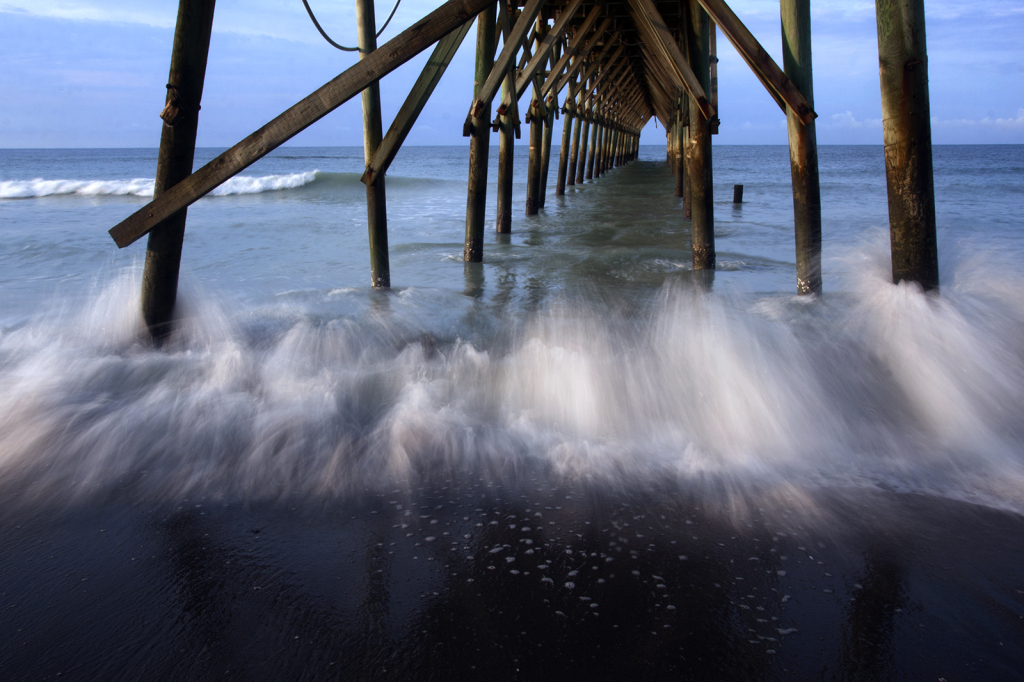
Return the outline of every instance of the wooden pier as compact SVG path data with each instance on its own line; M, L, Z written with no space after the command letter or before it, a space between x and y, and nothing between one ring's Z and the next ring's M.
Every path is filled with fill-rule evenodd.
M637 158L641 131L655 117L666 132L668 166L675 178L674 192L681 197L680 230L689 229L693 270L713 270L716 265L712 136L718 132L717 33L728 39L787 116L793 185L796 291L802 295L822 292L821 251L822 232L811 59L810 0L780 0L783 67L774 61L724 0L451 0L379 47L373 0L356 0L359 62L193 173L192 166L215 0L180 0L172 54L154 200L109 231L122 249L149 234L142 295L143 317L155 340L163 340L172 328L187 207L356 95L362 93L371 284L375 287L390 287L385 182L386 172L474 21L477 25L475 82L467 90L467 113L462 133L470 139L464 260L475 263L483 260L489 148L495 133L499 141L497 233L511 233L515 223L511 189L515 171L527 177L526 219L544 209L550 163L557 158L555 194L592 180ZM876 0L894 282L912 281L929 290L938 287L923 0ZM380 79L431 46L434 51L385 135L380 115ZM513 168L513 147L528 124L529 161L525 170ZM559 115L564 129L554 156L552 126ZM577 193L572 201L586 201L586 193Z

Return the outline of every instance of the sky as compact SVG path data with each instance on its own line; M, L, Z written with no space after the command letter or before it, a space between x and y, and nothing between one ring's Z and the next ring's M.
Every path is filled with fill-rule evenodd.
M65 147L157 147L178 0L0 0L0 148ZM353 64L356 56L332 48L317 33L299 0L218 0L200 120L198 146L229 147ZM933 142L937 144L1024 143L1024 7L1024 0L925 0ZM874 2L870 0L811 0L815 108L818 144L882 144L882 135ZM786 144L785 116L729 44L719 33L719 115L722 122L715 144ZM461 129L472 98L475 30L470 32L405 144L465 145ZM358 96L289 142L296 146L362 145L360 104ZM732 0L729 5L781 66L781 35L778 0ZM309 0L322 25L338 43L355 45L354 0ZM382 106L385 128L398 110L429 54L429 50L382 80ZM380 40L382 44L441 4L442 0L404 0ZM664 144L664 130L652 120L643 131L642 144ZM392 0L377 2L378 26L391 11Z

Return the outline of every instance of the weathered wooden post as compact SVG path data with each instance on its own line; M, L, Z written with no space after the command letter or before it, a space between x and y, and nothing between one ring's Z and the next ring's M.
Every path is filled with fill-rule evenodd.
M597 148L595 156L594 177L599 178L603 172L603 164L605 148L606 130L603 120L599 120L598 125Z
M793 198L798 294L819 294L822 289L821 258L821 209L815 125L814 120L806 124L787 106L787 114ZM810 12L810 0L781 0L782 45L784 71L806 100L813 109L813 93ZM734 199L734 203L742 203L742 185L739 185L739 200Z
M590 131L590 116L588 111L583 110L582 129L580 135L580 143L579 162L577 167L576 184L581 185L585 182L585 172L587 164L588 148L588 143Z
M682 107L677 110L674 121L671 127L671 161L675 182L675 196L683 197L685 193L685 186L688 179L685 170L685 154L683 146L684 136L684 124Z
M614 159L615 145L615 130L612 123L609 122L604 132L604 172L611 170Z
M584 112L581 111L582 101L581 92L578 101L574 103L573 110L573 115L574 125L572 133L571 149L567 177L567 185L576 185L576 177L578 172L579 162L581 134L583 123L583 117Z
M530 126L530 143L528 161L526 215L536 215L541 205L541 177L544 117L539 115L542 105L540 93L535 81L533 88L531 103L529 108ZM546 31L546 24L541 16L538 16L536 27L536 49L541 49L542 41Z
M688 220L692 219L692 190L689 178L689 166L686 160L686 152L689 141L689 115L690 109L689 105L690 97L683 97L684 105L682 116L683 124L681 130L681 150L682 156L681 167L684 178L683 185L683 203L684 217Z
M563 123L562 138L560 146L559 164L556 182L556 195L564 195L569 167L570 148L572 140L572 132L575 107L573 100L574 90L572 81L570 81L563 114Z
M386 205L385 178L376 177L374 182L366 185L368 228L371 269L371 283L373 287L390 287L390 281ZM379 81L374 81L361 93L363 122L365 164L368 166L383 138L381 115ZM363 60L376 49L376 26L373 0L356 0L356 16L359 59Z
M539 200L541 176L541 154L543 142L543 118L538 115L537 100L533 100L530 106L530 143L528 161L527 188L526 215L536 215L539 211L540 205Z
M215 0L180 0L168 78L166 106L161 114L163 121L154 192L157 197L192 173L199 111L202 96L215 4ZM182 209L152 229L149 235L141 291L141 308L144 321L153 339L159 344L168 337L172 329L187 209Z
M735 184L733 188L733 204L741 204L743 201L743 184Z
M482 262L483 239L486 216L486 199L490 128L491 101L487 101L482 110L470 118L470 152L464 255L464 262ZM496 2L492 2L477 16L477 47L474 90L474 101L493 67L495 47Z
M607 119L602 120L602 126L597 166L595 172L595 176L603 175L607 170L607 161L610 132L607 123Z
M514 137L515 123L508 112L501 117L500 124L498 170L497 215L496 231L500 234L510 234L512 222L512 198L514 174ZM502 102L509 93L508 79L502 83Z
M918 282L926 291L939 287L936 234L924 5L923 0L876 0L881 88L893 279L894 283L908 280Z
M548 182L553 130L553 126L555 118L555 110L557 107L557 102L553 97L549 97L545 103L546 113L542 138L541 161L541 169L539 199L539 205L543 209L546 199L546 190Z
M599 141L600 125L596 116L596 107L592 104L591 106L589 119L592 123L590 146L586 167L585 179L590 180L594 178L594 174L597 150Z
M712 165L712 141L709 121L705 119L696 101L691 96L689 108L689 138L686 144L686 154L691 193L693 270L715 270L716 258L714 239L714 219ZM709 50L709 18L697 0L688 0L684 10L687 35L685 42L687 57L691 69L707 93L710 89Z

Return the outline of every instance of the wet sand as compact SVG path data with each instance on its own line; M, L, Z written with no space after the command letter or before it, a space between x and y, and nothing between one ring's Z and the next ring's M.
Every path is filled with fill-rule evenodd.
M0 518L2 604L0 678L7 680L478 680L1014 680L1024 673L1024 519L1012 513L932 497L877 491L818 491L801 496L755 493L720 497L704 491L557 484L526 474L518 485L436 477L420 485L329 502L289 500L255 503L193 499L158 504L124 495L48 508L25 502L8 505Z

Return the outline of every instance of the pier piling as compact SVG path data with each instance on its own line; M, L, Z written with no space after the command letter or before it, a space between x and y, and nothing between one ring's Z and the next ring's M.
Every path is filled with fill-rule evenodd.
M686 152L691 198L693 270L715 269L716 261L714 237L714 218L712 164L712 143L710 125L701 110L700 103L691 97L689 108L689 138L686 144ZM705 92L710 91L709 48L709 18L697 0L687 0L685 25L687 30L686 43L688 61L691 69L698 79Z
M599 123L595 116L596 111L592 108L590 112L591 134L585 174L585 180L592 180L594 177L594 172L600 127Z
M924 5L923 0L876 0L876 5L886 173L890 227L892 273L894 284L906 280L917 282L927 291L939 287L933 176Z
M385 181L382 175L366 186L369 247L371 266L371 283L373 287L390 287ZM372 82L361 94L362 103L365 165L369 165L383 138L380 102L380 89L378 80ZM356 18L359 53L359 59L363 60L376 49L376 27L373 0L356 0Z
M675 181L675 196L680 197L684 196L687 177L685 170L685 156L683 146L683 136L684 125L682 108L680 107L677 111L669 132L670 146L670 152L669 156Z
M541 176L541 156L543 141L543 119L537 112L536 101L530 107L530 133L527 181L526 215L536 215L539 211L540 205L539 200Z
M542 137L541 160L540 183L538 196L540 209L544 207L546 199L546 192L548 181L552 142L553 128L557 103L553 98L545 102L546 113L544 124Z
M476 107L470 118L470 152L464 254L464 262L482 262L484 232L486 217L486 200L488 161L491 127L490 121L491 103L489 99ZM494 65L495 42L495 28L497 16L497 2L491 2L477 16L477 48L474 87L474 100L476 100Z
M496 231L500 234L510 234L512 230L512 197L514 177L514 131L515 125L510 116L507 112L500 119L499 155L498 160L497 214ZM509 89L507 80L502 86L502 94L503 100Z
M797 114L787 107L787 120L790 152L793 199L798 294L819 294L822 289L821 260L821 209L815 122L804 123ZM810 10L810 0L780 0L784 73L791 80L812 108L813 104Z
M154 190L154 199L190 175L193 167L198 119L203 90L215 5L215 0L180 0L173 42L165 108L161 115L163 122ZM159 344L168 337L172 330L187 210L183 208L152 228L149 234L142 282L141 305L143 319L152 338Z
M559 165L556 183L556 195L564 195L569 169L570 149L572 141L573 117L574 108L573 97L574 91L573 84L570 80L568 93L565 99L565 108L563 114L563 123L562 138L560 146Z
M590 116L588 111L584 110L582 120L582 127L580 135L580 142L579 159L577 167L576 184L581 185L585 183L589 143L590 137Z
M575 185L578 172L580 155L581 135L583 124L582 113L579 107L582 106L581 97L578 97L573 107L573 127L569 165L566 181L568 185Z

